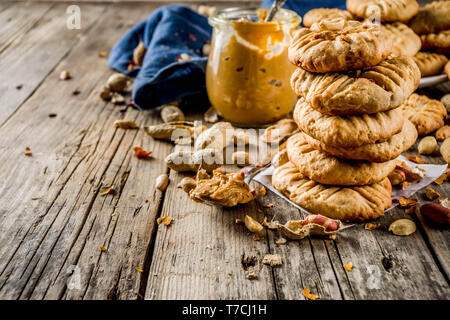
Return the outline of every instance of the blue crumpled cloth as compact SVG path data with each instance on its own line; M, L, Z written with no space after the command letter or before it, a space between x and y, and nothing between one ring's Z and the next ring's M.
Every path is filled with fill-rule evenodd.
M177 100L183 100L190 105L195 104L201 106L210 105L206 94L205 73L207 58L203 57L202 50L204 44L210 41L212 29L205 17L182 5L168 5L159 8L150 14L148 18L134 26L113 47L108 58L108 65L116 71L136 77L133 87L132 98L137 107L141 109L150 109ZM334 7L345 8L345 0L288 0L284 7L293 10L302 15L311 9L317 7ZM128 70L134 51L141 39L147 49L142 66ZM183 52L194 58L181 63L176 60ZM269 7L273 0L264 0L261 7Z

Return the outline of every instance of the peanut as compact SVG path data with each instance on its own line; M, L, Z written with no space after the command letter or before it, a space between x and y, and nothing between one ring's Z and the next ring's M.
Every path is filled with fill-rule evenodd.
M254 232L252 233L257 233L263 230L263 226L257 221L251 217L247 215L245 217L244 223L245 221L245 225L249 231Z
M144 127L145 132L155 139L161 139L170 140L173 138L177 138L190 136L193 132L194 129L192 127L193 123L184 121L178 122L172 122L155 125L145 126Z
M450 138L447 138L442 144L440 148L440 152L442 156L447 163L450 163Z
M178 185L182 190L188 193L193 189L196 187L196 181L193 179L189 177L184 177Z
M60 77L60 80L67 80L71 78L71 76L69 72L70 71L64 70L60 73L59 79Z
M208 149L206 148L215 149L221 151L226 147L232 143L234 143L234 129L230 122L218 122L208 129L204 131L199 135L195 141L194 146L195 150Z
M161 112L161 116L162 120L166 123L176 121L184 121L185 117L184 114L178 107L170 105L164 106Z
M167 188L169 181L169 176L168 178L167 174L163 174L159 176L158 176L156 180L156 188L161 191L163 191Z
M111 91L109 87L107 86L105 86L101 89L100 93L100 97L101 99L106 101L110 99L111 97Z
M420 209L420 213L428 219L438 224L446 225L450 225L450 209L447 208L437 203L428 203L423 205L422 205Z
M207 171L211 171L216 168L220 166L221 162L224 162L219 158L222 157L223 159L223 154L215 152L217 151L213 149L203 149L195 152L187 150L182 150L176 151L170 154L166 157L165 161L168 167L176 171L182 172L185 171L197 171L201 167Z
M419 154L431 154L435 151L437 147L437 143L436 139L432 136L426 136L419 142L418 149Z
M409 235L415 232L416 230L416 226L414 222L412 220L408 219L399 219L395 221L389 226L389 231L396 235L400 235L405 236Z
M440 100L444 105L446 107L447 113L449 113L450 115L450 94L447 94L443 96Z
M248 165L250 162L248 153L244 151L237 151L232 154L232 159L233 163L239 165L237 166L242 167Z
M107 81L107 85L111 90L112 91L116 92L120 92L125 90L128 84L129 79L126 75L118 73L115 73L109 77Z
M219 119L218 115L216 111L213 107L211 107L205 112L204 116L204 120L209 123L215 123L219 121Z
M311 224L316 224L325 227L325 231L328 232L336 231L339 227L339 224L335 221L334 220L321 215L308 215L306 219L302 220L302 224L304 225Z
M126 120L122 119L124 120L117 120L114 122L114 126L123 129L133 129L138 128L137 124L132 120Z
M135 49L133 53L133 61L136 66L142 66L142 65L146 51L146 49L142 41L140 41L138 45Z
M450 137L450 126L446 125L436 131L435 136L438 142L439 141L443 141L449 137Z
M399 185L403 182L406 181L406 173L399 169L394 169L388 176L388 178L393 186Z

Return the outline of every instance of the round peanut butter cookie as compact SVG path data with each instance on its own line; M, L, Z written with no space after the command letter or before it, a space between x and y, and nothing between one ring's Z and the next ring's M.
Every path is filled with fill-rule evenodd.
M418 136L416 128L410 121L406 120L403 127L402 131L394 135L384 142L363 145L359 147L351 148L345 147L336 147L325 144L305 134L303 134L309 145L316 149L326 153L343 159L356 160L365 160L373 162L385 162L397 158L402 153L410 148L415 142Z
M414 93L403 103L399 109L401 109L406 117L414 124L418 132L419 136L428 134L438 129L444 125L444 121L447 117L447 112L445 106L440 101L428 98L427 96Z
M381 142L385 141L395 134L402 130L404 119L402 112L399 108L393 109L388 111L371 114L344 116L332 116L321 113L315 110L302 98L300 98L294 110L293 117L299 127L303 132L327 145L342 147L356 147L367 144Z
M396 22L394 21L406 22L412 18L419 10L419 6L416 0L347 0L346 2L347 10L358 17L365 19L369 18L372 19L379 19L383 22Z
M332 115L359 114L374 113L391 109L398 106L418 87L420 79L420 71L411 57L401 56L387 59L370 69L339 73L330 73L320 74L309 72L300 68L296 69L291 78L291 85L297 95L304 98L313 108L322 113Z
M434 33L426 34L421 36L422 47L425 48L430 48L442 53L450 53L450 30L445 30L438 33Z
M419 52L414 56L414 60L419 68L422 77L430 76L440 74L444 71L444 67L448 60L446 56L441 54L429 52Z
M307 27L311 27L313 23L317 23L324 19L332 19L341 18L345 20L353 20L353 15L349 12L345 10L334 8L318 8L308 11L303 17L303 25Z
M391 38L393 42L392 49L392 55L397 56L405 55L408 56L413 56L420 50L422 45L420 37L410 28L406 25L400 22L393 22L395 23L381 25L382 29L389 33Z
M288 57L290 62L302 68L311 72L333 72L351 70L371 67L377 64L383 60L391 53L392 45L392 40L387 32L384 32L379 25L368 23L362 23L355 21L344 21L342 18L335 21L328 20L313 24L311 29L306 28L302 28L297 31L291 44L288 51Z
M450 1L434 1L421 8L417 14L409 23L410 27L418 34L436 33L441 31L450 29Z
M345 160L327 154L314 148L308 143L304 133L299 133L290 137L287 141L286 148L289 160L292 163L297 167L299 171L310 179L320 183L331 185L363 185L372 184L380 181L395 169L395 160L379 163L357 160Z
M444 70L450 80L450 61L448 62L447 62L444 68Z
M314 214L320 214L335 219L347 221L362 221L375 219L383 215L385 210L391 206L391 196L392 187L387 177L379 182L371 185L361 186L344 187L324 185L313 181L302 175L292 163L289 162L277 168L272 176L272 186L287 197L293 202Z

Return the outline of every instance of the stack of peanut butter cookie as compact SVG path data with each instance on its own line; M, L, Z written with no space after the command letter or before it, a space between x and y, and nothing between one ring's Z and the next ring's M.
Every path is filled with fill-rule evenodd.
M426 5L418 11L417 15L414 16L408 24L420 37L422 46L422 51L415 56L415 60L418 65L423 77L430 76L442 73L448 60L446 55L450 54L450 1L435 1Z
M414 144L418 132L399 107L419 85L420 71L410 56L392 56L392 40L384 29L367 21L361 22L338 17L323 20L297 32L289 49L289 61L298 67L291 77L291 84L299 99L294 111L294 118L301 132L289 138L287 145L288 162L275 170L272 180L273 186L293 201L311 212L342 220L359 221L378 218L391 204L391 185L387 177L395 168L395 158Z

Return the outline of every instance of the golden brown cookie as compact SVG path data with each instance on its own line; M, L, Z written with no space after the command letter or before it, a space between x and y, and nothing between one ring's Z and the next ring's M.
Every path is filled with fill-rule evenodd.
M369 18L376 19L379 17L381 22L394 22L396 21L405 22L412 18L419 10L419 6L416 0L347 0L346 2L347 10L358 17L365 19Z
M333 22L333 30L329 30L329 24L325 23L313 24L312 29L302 28L297 31L291 44L288 51L288 57L290 62L302 68L311 72L331 72L351 70L370 67L375 65L382 61L391 53L392 45L392 40L386 32L383 32L379 25L368 23L361 23L354 21L345 21L339 18L338 21L348 25L343 27L339 24L337 28Z
M305 134L303 135L307 141L313 148L343 159L356 160L365 160L373 162L385 162L397 158L402 153L410 148L415 142L418 136L416 128L410 121L406 120L403 127L402 131L394 135L386 141L372 144L368 144L353 148L345 147L336 147L325 144Z
M398 108L383 112L372 114L344 116L332 116L323 114L315 110L300 97L294 110L293 118L301 130L310 136L326 144L341 147L356 147L367 144L385 141L395 134L401 131L404 121L401 110Z
M444 68L445 73L447 74L448 78L450 78L450 61L448 62L447 62Z
M377 218L383 215L385 210L391 206L391 195L392 187L387 177L375 184L363 186L344 187L324 185L313 181L302 175L292 163L288 162L276 169L272 176L272 186L287 197L293 202L314 214L320 214L335 219L347 221L363 221Z
M346 160L335 157L313 148L307 141L304 133L299 133L290 137L287 141L286 148L289 160L292 163L297 167L299 171L310 179L320 183L331 185L363 185L372 184L380 181L395 169L395 161L393 160L381 163L377 163L358 160Z
M410 27L418 34L436 33L440 31L450 29L450 1L434 1L424 6L424 7L419 10L418 14L409 22Z
M447 117L447 112L445 106L440 101L431 99L424 95L419 95L414 93L401 105L401 109L406 117L416 126L419 136L428 134L438 129L444 125L444 121Z
M406 25L400 22L396 22L389 24L383 24L382 29L389 33L391 37L393 42L392 49L392 55L397 56L405 55L408 56L414 56L420 49L422 44L419 36L410 28Z
M307 27L311 27L313 23L319 22L324 19L330 19L341 18L345 20L353 20L353 15L349 12L345 10L334 8L318 8L308 11L303 17L303 25Z
M429 52L419 52L414 56L414 60L419 68L421 73L422 77L430 76L440 74L444 71L444 67L448 60L445 55Z
M372 113L389 110L398 106L418 87L420 79L420 72L412 57L401 56L387 59L378 65L363 71L355 71L343 73L330 73L322 74L312 73L299 68L294 72L291 78L291 85L297 95L303 97L315 109L323 113L331 115L359 114Z
M421 36L422 48L430 48L443 53L450 53L450 30L446 30L438 33L435 33L425 34Z

